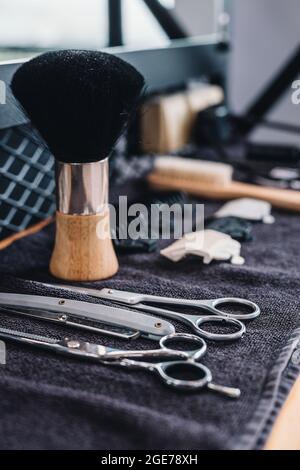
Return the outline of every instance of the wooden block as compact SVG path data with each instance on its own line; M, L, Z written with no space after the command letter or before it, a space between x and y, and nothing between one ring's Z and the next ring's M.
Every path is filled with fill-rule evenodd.
M142 147L143 151L147 153L152 152L161 154L178 150L190 141L193 126L198 112L211 106L219 104L223 101L224 97L222 89L218 86L206 85L202 85L177 93L156 97L151 99L143 105L141 116L141 133Z

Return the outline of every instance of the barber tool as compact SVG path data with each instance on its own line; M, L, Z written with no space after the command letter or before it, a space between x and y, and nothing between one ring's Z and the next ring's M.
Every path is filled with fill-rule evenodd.
M122 239L117 236L114 242L117 252L130 254L143 253L151 253L157 250L158 246L157 242L158 241L144 238L132 239L130 238L126 239Z
M218 210L213 216L217 218L229 217L238 217L247 220L255 222L259 222L261 221L267 224L272 224L275 220L271 213L272 206L268 202L256 199L248 198L244 198L231 201L227 203Z
M200 83L188 87L188 89L176 93L165 95L152 97L144 104L141 115L141 138L143 151L147 153L151 152L160 153L177 151L189 142L193 126L198 112L211 106L219 104L224 100L224 94L222 89L218 86L205 83Z
M296 191L285 189L274 188L255 185L232 180L233 171L233 167L228 164L177 157L169 156L155 157L154 164L154 171L149 175L148 179L151 185L158 190L180 190L185 191L196 196L200 196L212 199L231 199L244 197L260 199L271 203L273 206L300 212L300 200L299 195Z
M248 142L246 145L246 158L251 161L255 163L263 162L271 164L285 167L286 166L295 167L299 166L300 162L300 149L294 146L282 145L277 145L266 143L258 143Z
M193 141L199 146L220 144L231 141L235 130L231 120L228 108L223 104L219 105L213 106L199 112L195 120L192 132Z
M206 387L212 391L224 394L230 398L238 398L241 393L239 389L219 385L212 383L212 375L210 370L205 366L197 362L206 352L206 343L200 338L193 335L183 334L173 334L161 338L159 344L161 348L153 350L138 350L130 351L114 349L103 345L85 342L75 339L66 338L61 340L22 332L8 329L0 328L0 338L11 340L17 342L39 347L54 352L71 356L76 358L89 359L99 362L106 365L116 365L132 369L139 369L148 370L159 375L163 382L170 387L187 391L195 391ZM178 341L183 341L193 343L195 347L189 351L178 349ZM167 362L150 363L131 359L174 359ZM198 378L189 379L185 378L186 374L192 374ZM173 348L167 344L173 341L176 342ZM178 378L179 372L183 378Z
M124 339L134 339L141 335L147 338L154 339L176 332L174 326L168 322L156 317L116 307L66 299L62 297L57 298L23 294L18 294L0 293L0 309L5 312L14 314L23 315L42 320L54 322L84 330L123 338ZM126 329L129 331L121 331L99 327L99 322L120 329ZM85 321L94 322L96 325L90 325Z
M56 242L50 265L50 272L58 278L77 281L88 281L108 278L117 272L118 264L110 236L110 225L108 205L108 158L113 147L125 126L144 85L144 79L131 65L112 55L96 51L65 50L43 54L23 64L14 75L12 82L12 91L47 144L56 159L57 204L56 225Z
M229 341L238 339L242 337L246 330L245 325L239 320L250 320L260 316L260 309L258 305L246 299L234 298L229 297L210 300L193 300L172 298L141 294L105 288L100 290L89 288L75 286L57 285L51 285L51 288L63 289L74 293L78 293L130 306L135 309L145 311L182 322L186 324L192 328L196 334L208 340L219 341ZM214 333L204 330L201 326L206 323L216 323L220 326L229 326L237 330L232 333ZM178 307L183 309L194 308L206 311L212 315L196 316L162 308L163 305ZM234 305L243 308L247 308L251 309L251 313L231 313L216 307L224 307ZM159 307L152 305L157 303ZM49 287L48 283L43 285Z
M163 192L150 191L146 197L145 203L150 213L155 207L158 211L167 206L171 210L174 205L181 208L183 214L185 205L189 203L187 194L180 191L161 191ZM163 229L162 219L159 217L157 221L157 225L156 227L150 217L149 225L151 230L151 235L156 233L157 238L159 238L159 235ZM175 218L170 218L170 230L172 234L175 228ZM193 218L194 213L190 213L190 217ZM187 217L187 214L184 215Z
M245 262L244 258L240 256L241 244L226 234L213 230L203 230L186 234L179 240L177 240L169 246L161 251L161 255L176 263L188 255L195 255L203 258L203 264L209 264L213 260L225 261L230 260L231 264L241 265Z
M184 207L188 200L186 194L178 191L166 192L155 192L151 191L146 193L145 197L132 201L131 204L137 204L142 205L149 211L140 211L139 215L130 216L123 222L117 216L116 229L112 228L112 234L117 252L136 253L150 253L158 250L158 240L163 229L161 217L150 217L152 211L156 209L157 213L167 206L171 209L174 204L178 205L184 212ZM128 228L133 221L138 222L139 228L139 238L131 238ZM175 220L171 217L169 221L169 229L172 234L175 227ZM120 214L122 210L116 204L115 209L117 214ZM194 212L189 217L193 218Z
M290 167L277 166L273 166L268 172L267 174L261 174L253 175L253 179L255 183L267 186L276 187L285 189L300 190L300 170L296 168Z
M158 244L157 240L150 238L148 234L148 221L145 217L143 213L140 213L138 217L140 228L140 234L139 238L130 238L130 234L128 232L128 228L131 222L137 218L133 216L131 217L128 216L128 220L123 222L118 219L115 230L113 227L111 232L114 238L114 244L118 252L135 253L150 253L156 251L158 248ZM120 213L117 207L116 213Z
M82 330L126 340L133 340L138 338L141 336L141 332L106 324L98 321L93 321L94 326L91 324L87 324L86 319L84 319L85 323L77 323L74 316L54 312L50 312L39 310L19 308L13 308L10 306L0 306L0 313L8 315L13 314L27 317L38 320L53 322L65 326Z
M240 242L250 241L253 240L252 232L253 224L247 220L239 217L227 216L226 217L212 218L204 222L207 229L212 230L224 233L228 235L234 239Z

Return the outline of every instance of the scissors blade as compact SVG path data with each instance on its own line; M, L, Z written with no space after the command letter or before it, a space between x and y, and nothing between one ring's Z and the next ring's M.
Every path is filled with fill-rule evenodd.
M34 345L38 345L42 347L50 348L54 348L60 344L60 340L53 338L33 334L14 330L5 328L0 328L0 337L5 339L12 340L16 342L24 343Z
M50 350L54 352L61 353L68 355L76 355L78 356L96 359L104 357L112 351L112 348L107 348L101 345L86 342L75 339L64 338L63 340L43 336L19 331L11 329L0 328L0 338L6 339L12 341L42 348Z
M6 306L19 307L28 309L32 308L74 315L76 317L81 319L99 321L109 325L125 327L135 331L139 331L151 338L152 337L155 339L174 333L175 329L172 324L159 318L123 308L67 299L61 298L47 297L24 294L16 294L0 293L0 305Z
M61 285L57 284L55 285L43 284L44 286L54 288L54 289L65 290L75 293L79 293L97 298L104 300L109 300L118 302L129 305L136 305L136 304L146 300L151 300L151 298L157 301L158 297L135 293L106 288L99 290L91 288L79 287L80 286Z
M101 362L105 361L110 362L117 362L127 358L142 358L149 355L152 357L156 353L160 352L160 350L148 351L141 351L137 350L129 351L117 349L98 344L91 343L75 339L64 338L62 340L19 331L11 329L0 328L0 337L9 340L20 343L24 343L33 346L39 347L68 355L75 355L80 357L98 360Z

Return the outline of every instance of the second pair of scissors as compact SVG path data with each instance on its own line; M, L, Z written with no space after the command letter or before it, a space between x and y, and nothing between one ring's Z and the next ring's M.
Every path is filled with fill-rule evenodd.
M95 344L73 339L65 338L61 340L8 329L0 328L0 338L22 343L79 358L91 359L110 366L120 366L129 369L141 369L154 373L159 376L164 383L170 387L187 391L195 391L206 387L212 391L217 392L232 398L237 398L241 395L239 389L216 384L212 382L212 375L210 369L197 361L205 354L207 347L205 341L197 336L186 334L172 334L162 338L159 343L159 349L149 350L121 350L112 348L99 344ZM188 349L184 349L177 344L183 341L189 344ZM166 362L156 362L157 358L167 360ZM146 362L152 358L155 362Z
M196 334L208 340L215 341L231 341L239 339L244 335L246 328L242 321L254 319L260 315L260 309L258 305L249 300L232 297L228 297L209 300L195 300L172 298L128 292L112 289L104 289L98 290L89 288L60 285L51 286L65 289L125 305L129 305L135 309L155 314L182 322L191 327ZM208 323L214 323L220 326L227 326L234 330L229 332L217 333L205 330L202 326ZM177 307L184 309L199 309L209 314L198 316L164 308L166 306ZM239 308L238 313L229 312L220 308L228 307L233 305ZM241 312L246 308L251 310L247 313Z

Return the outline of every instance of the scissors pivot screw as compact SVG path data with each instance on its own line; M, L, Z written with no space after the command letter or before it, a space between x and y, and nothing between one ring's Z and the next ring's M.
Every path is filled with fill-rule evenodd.
M155 322L155 328L161 328L162 327L162 323L161 322L157 322L156 324Z
M109 294L113 294L115 292L111 289L109 290L108 291Z
M60 321L66 321L68 317L66 316L68 315L63 314L65 315L60 315L59 318Z
M80 347L80 342L75 340L71 340L70 342L69 340L67 344L69 348L76 349Z
M65 300L61 300L57 303L59 303L59 305L64 305L65 304Z

